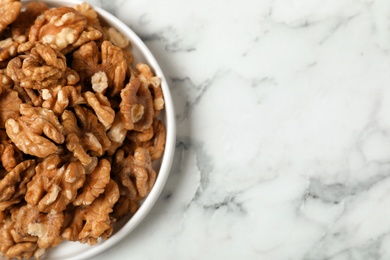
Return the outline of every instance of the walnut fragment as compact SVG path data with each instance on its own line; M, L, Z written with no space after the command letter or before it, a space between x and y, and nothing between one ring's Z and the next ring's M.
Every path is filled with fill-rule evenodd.
M134 66L134 58L129 40L116 29L108 27L89 4L84 3L71 7L50 8L41 1L27 3L22 11L20 1L10 0L0 0L0 31L2 35L0 42L0 253L7 258L40 258L48 248L56 247L63 239L95 245L99 238L106 239L111 236L116 221L127 216L131 217L138 209L154 185L157 174L151 162L161 157L164 151L166 130L158 116L164 105L160 79L154 75L151 67L141 63Z
M26 104L22 104L20 107L20 112L22 116L16 119L17 120L11 118L7 120L5 126L7 134L19 149L25 153L36 156L40 158L44 158L56 152L58 148L50 139L59 144L63 143L65 138L63 134L63 127L59 122L53 111L43 108L36 108ZM46 138L41 135L45 133Z
M98 47L95 42L90 42L81 46L78 50L74 52L73 57L72 68L78 72L79 72L81 79L86 86L90 87L91 77L97 72L103 71L106 74L108 87L111 96L118 94L124 86L124 81L126 76L127 64L121 49L108 41L104 41L101 45L101 50L99 53Z
M22 6L22 4L17 0L3 0L1 1L0 2L0 32L3 32L6 27L14 21L16 20L21 10Z
M25 88L40 89L47 88L61 84L64 82L63 76L64 76L66 69L66 59L64 55L48 46L37 44L36 47L32 48L30 53L26 55L21 55L13 59L8 63L7 70L7 75L11 77L13 81L18 82L20 86Z

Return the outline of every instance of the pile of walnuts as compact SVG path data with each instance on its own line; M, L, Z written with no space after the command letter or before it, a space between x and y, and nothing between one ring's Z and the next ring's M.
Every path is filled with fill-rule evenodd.
M151 163L160 158L164 150L166 130L164 124L157 118L164 105L160 79L153 74L148 65L141 63L134 65L133 55L129 50L129 41L119 32L100 21L94 9L86 3L70 7L49 8L43 2L31 2L22 11L22 4L16 0L0 0L0 203L0 251L5 257L19 259L42 256L46 249L58 245L62 240L75 241L92 245L100 238L105 239L111 235L114 223L125 216L136 212L140 202L152 189L157 175Z

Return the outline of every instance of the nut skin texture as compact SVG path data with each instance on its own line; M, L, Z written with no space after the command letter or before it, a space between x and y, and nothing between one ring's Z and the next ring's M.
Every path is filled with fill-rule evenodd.
M77 50L74 52L73 57L72 68L78 72L85 88L90 90L91 86L91 77L97 72L102 71L106 73L108 86L107 90L109 96L114 96L120 92L124 85L124 81L126 76L127 64L121 49L108 41L104 41L101 45L101 51L100 53L95 42L90 42L83 45Z
M35 160L27 160L20 163L16 166L9 172L5 176L5 177L0 180L0 202L15 201L25 194L27 190L27 184L35 173L34 167L35 167Z
M37 245L40 249L44 249L58 245L62 241L62 237L60 235L61 228L64 221L64 214L51 212L47 214L44 214L39 211L38 208L27 204L19 208L12 210L12 218L15 222L15 231L24 237L28 237L30 236L35 239L36 239ZM19 219L23 219L23 222L17 220Z
M21 55L13 59L8 63L7 70L7 75L12 78L12 80L19 83L21 87L26 88L38 89L49 88L65 82L63 78L66 70L66 59L64 55L50 47L38 43L34 48L32 48L30 53L26 55Z
M2 35L0 42L0 253L7 258L25 259L33 257L39 259L47 249L57 246L64 239L94 245L100 239L108 239L113 232L115 222L125 217L133 216L153 187L157 174L151 163L160 158L164 151L166 132L165 125L157 118L164 107L164 99L160 80L148 65L141 63L136 65L129 40L116 29L107 27L90 5L85 3L71 7L50 8L41 1L24 4L25 8L21 11L21 3L17 0L0 0L0 31Z
M17 19L22 7L22 5L19 1L15 0L9 0L7 1L4 0L0 1L0 32L3 32L6 27Z
M121 95L120 112L124 126L128 130L133 130L141 132L144 131L150 127L153 121L154 112L153 105L152 97L148 88L142 86L139 79L136 78L131 80L121 92L120 97Z
M87 108L79 106L75 106L74 113L68 110L64 111L61 117L62 124L64 127L64 131L66 135L66 148L73 153L76 158L78 158L84 166L92 162L92 156L102 156L107 149L111 146L111 142L107 136L103 125L99 123L97 116L95 116L93 112ZM91 155L88 154L89 151Z
M47 90L47 99L42 103L42 107L48 109L52 110L59 117L63 112L63 111L69 107L73 107L77 105L83 104L87 103L81 94L81 86L79 85L77 86L66 86L58 88L52 88L49 90Z
M145 64L141 63L139 63L135 66L139 73L139 78L143 85L150 88L153 98L153 105L155 112L155 117L159 114L159 110L160 112L164 107L164 100L162 91L161 86L161 81L157 76L153 76L149 66Z
M27 186L26 201L29 205L36 206L40 212L51 213L49 212L59 213L65 210L66 206L70 203L74 201L77 195L77 190L83 186L86 177L84 168L79 161L63 164L63 163L59 155L52 155L48 157L36 167L36 174L28 184Z
M109 129L111 126L113 122L115 117L115 113L114 109L111 108L111 105L107 97L100 93L95 93L88 91L84 93L83 97L84 97L88 105L94 110L97 117L99 121L105 128L105 129Z
M19 149L14 145L5 132L5 130L0 130L0 158L2 165L7 172L9 172L18 164L23 160L23 156Z
M18 97L18 93L15 91L11 89L7 89L1 93L0 98L0 128L4 129L5 125L5 123L9 118L15 119L19 118L20 114L19 113L19 108L22 103L22 100Z
M45 3L41 2L31 2L26 5L26 10L21 12L17 18L14 23L11 24L11 29L12 37L13 39L17 38L21 36L25 36L25 38L27 38L31 26L33 25L36 18L48 10L48 6Z
M15 120L11 118L7 120L5 126L7 134L9 137L22 152L41 158L45 158L51 154L55 153L58 149L57 145L52 142L48 138L59 144L63 143L65 138L63 134L63 128L58 119L52 111L47 109L33 107L23 103L20 107L20 113L23 115ZM46 138L41 135L45 133Z
M71 241L79 240L80 242L92 245L97 243L97 239L106 231L111 229L111 219L109 215L112 211L115 204L118 200L120 195L118 185L111 179L106 187L105 192L102 194L89 205L87 206L77 208L72 220L68 227L64 231L62 234L63 237Z
M87 178L81 191L73 203L76 206L85 205L83 206L89 205L102 193L103 193L106 187L110 180L111 165L109 161L105 159L101 159L95 169L91 173L87 175Z
M74 8L68 7L61 7L57 8L53 8L45 11L43 15L38 16L30 30L29 37L29 41L33 43L38 42L49 45L53 48L60 51L64 49L68 46L76 42L87 25L87 21L85 17L79 13Z

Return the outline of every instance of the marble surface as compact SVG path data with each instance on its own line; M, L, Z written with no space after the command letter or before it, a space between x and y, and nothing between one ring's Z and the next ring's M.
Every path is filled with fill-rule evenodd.
M177 142L174 164L166 186L155 206L145 220L123 241L93 259L275 259L336 260L359 259L390 259L390 0L244 0L150 1L130 0L90 0L95 4L116 15L134 30L145 42L159 62L167 78L175 104L177 121Z

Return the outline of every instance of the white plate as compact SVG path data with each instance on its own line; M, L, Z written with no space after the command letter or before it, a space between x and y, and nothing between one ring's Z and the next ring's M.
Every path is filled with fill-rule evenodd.
M158 175L156 182L152 190L143 203L140 208L133 217L122 220L114 225L114 231L111 237L104 241L100 240L98 244L91 246L75 242L63 242L57 247L46 250L45 255L40 259L61 260L67 260L86 259L96 255L112 246L129 234L144 218L148 213L156 201L163 188L168 177L174 154L176 133L175 116L173 104L168 86L162 71L154 57L146 46L141 40L128 26L106 11L95 6L94 8L101 18L106 21L108 25L115 28L127 37L131 42L131 50L134 54L135 62L143 62L149 65L156 74L162 81L162 89L165 101L165 108L161 113L161 120L166 124L167 131L165 151L161 161L160 168L157 169ZM82 3L82 1L68 0L69 1L61 0L47 0L45 1L50 7L63 6L71 6ZM24 4L32 1L20 1Z

